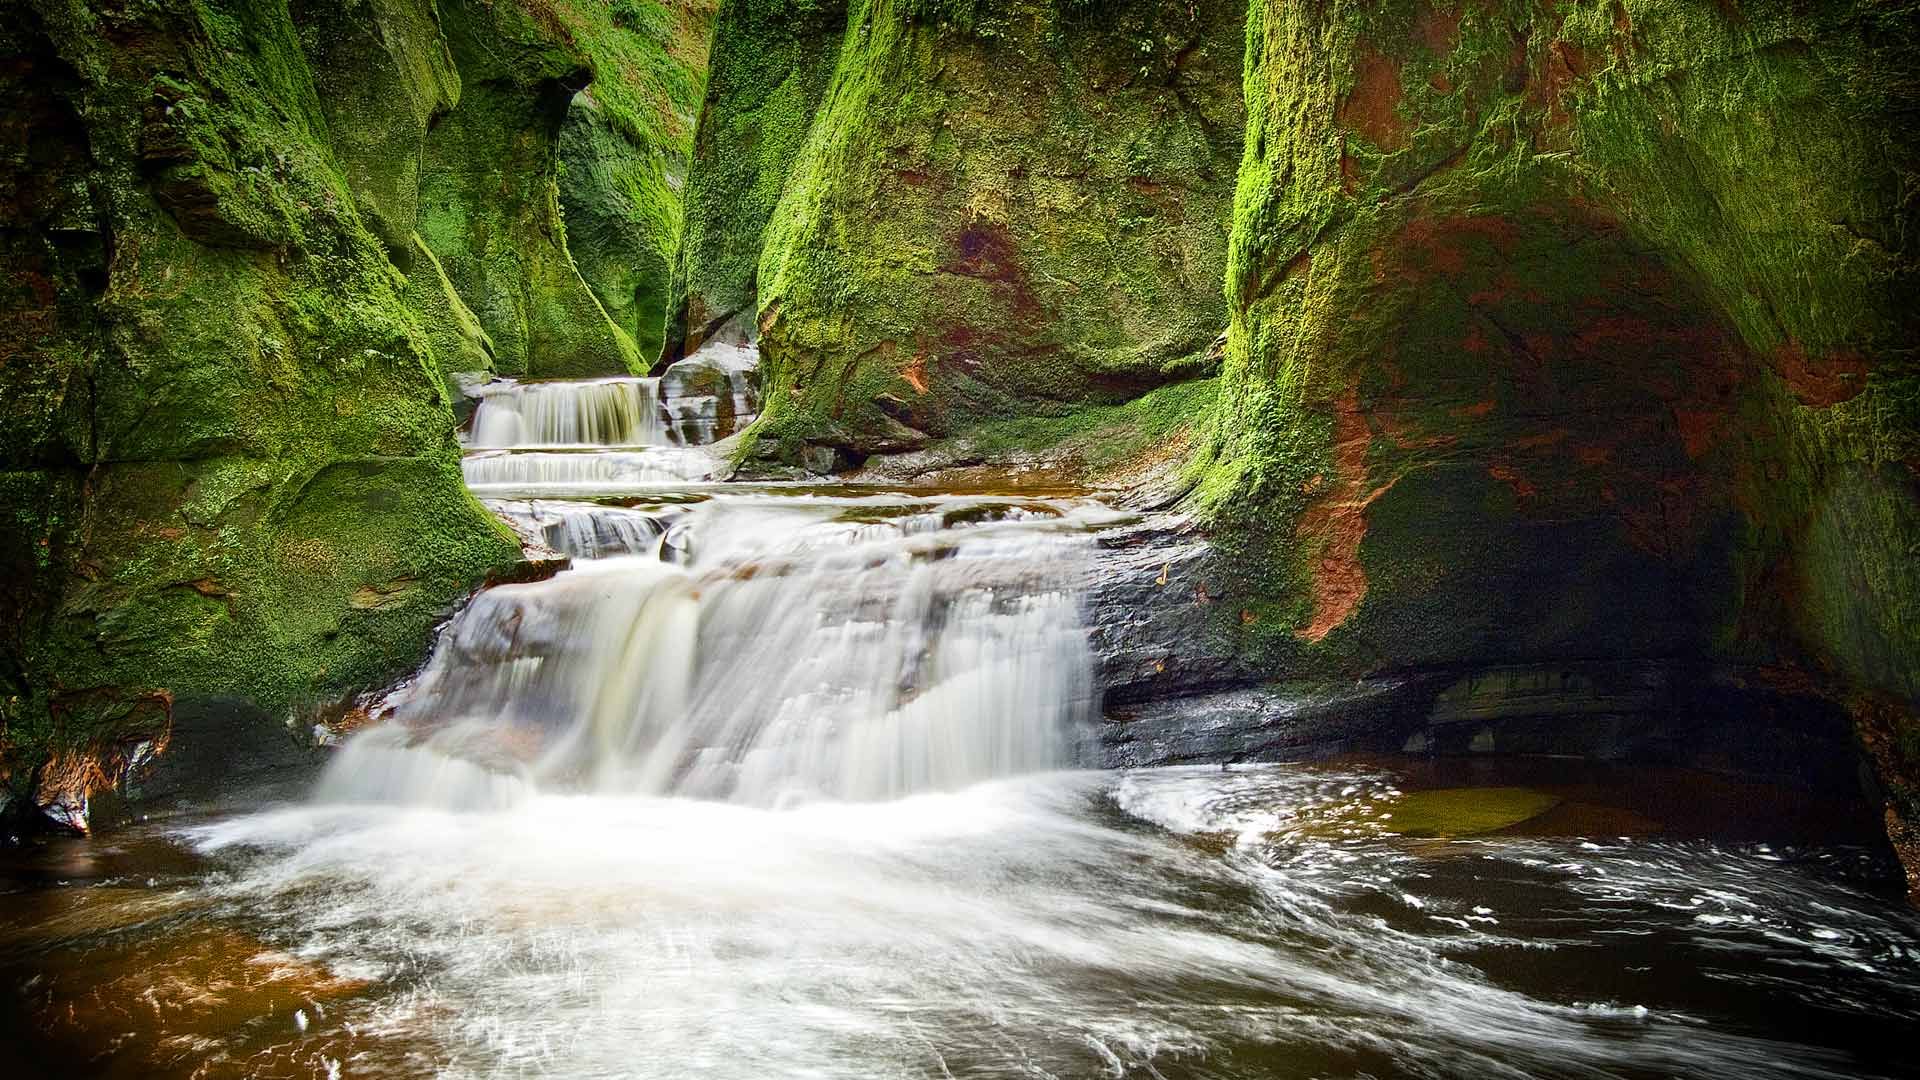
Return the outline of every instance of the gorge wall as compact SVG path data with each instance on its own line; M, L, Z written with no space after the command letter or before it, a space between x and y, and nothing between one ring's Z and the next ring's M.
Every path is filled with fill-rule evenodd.
M720 14L710 96L698 137L674 301L681 348L743 311L758 320L766 369L768 409L758 431L762 452L824 468L916 448L990 420L1066 414L1089 404L1117 404L1165 382L1213 372L1226 313L1219 286L1243 121L1239 85L1245 8L1239 2L918 4L873 0L851 4L727 3Z
M1517 679L1531 696L1572 672L1655 662L1744 691L1724 737L1734 746L1784 694L1797 735L1819 728L1820 698L1844 711L1881 764L1896 841L1913 864L1920 683L1920 324L1915 313L1917 10L1913 4L1264 4L1249 21L1248 152L1242 166L1227 284L1232 313L1223 390L1193 497L1227 546L1236 644L1274 675L1454 669L1457 690L1495 711Z
M0 778L11 796L84 826L91 800L182 732L181 750L246 753L285 738L284 721L394 678L418 662L432 625L477 582L518 560L518 542L464 490L455 441L451 374L629 372L659 340L667 259L677 240L677 197L703 81L709 7L630 0L615 4L404 0L150 3L9 2L0 25L0 233L7 274L0 310L0 476L7 521L0 549Z

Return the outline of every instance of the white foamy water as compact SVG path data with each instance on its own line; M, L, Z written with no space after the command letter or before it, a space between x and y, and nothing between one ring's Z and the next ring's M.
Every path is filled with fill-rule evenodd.
M1048 1077L1244 1078L1251 1077L1835 1077L1873 1074L1822 1041L1833 1023L1920 1023L1920 930L1861 895L1768 853L1659 842L1505 840L1405 843L1390 835L1395 778L1367 768L1184 768L1105 774L1072 770L1100 713L1082 608L1096 530L1119 516L1092 499L664 485L707 450L653 445L637 450L474 452L467 477L522 535L575 560L553 579L484 590L452 622L386 722L341 747L309 806L219 821L177 834L218 868L193 887L203 906L363 989L294 1023L317 1068L355 1075L701 1078ZM618 425L547 417L519 396L516 441Z
M817 799L884 799L1071 765L1098 709L1081 607L1093 527L1116 516L1095 502L868 492L837 495L708 489L664 493L661 486L710 476L719 459L705 447L624 446L638 436L663 443L669 429L633 419L661 397L650 379L493 386L476 415L465 477L527 541L574 557L576 565L550 580L485 590L448 626L424 671L400 697L390 726L356 735L339 752L319 793L326 800L490 806L504 791L612 791L726 799L770 806ZM668 371L677 436L700 441L750 414L754 350L714 343ZM621 497L620 506L582 501L595 494Z
M559 553L587 559L656 552L667 527L678 514L677 508L667 507L645 510L550 499L495 500L486 500L487 508L508 522L519 535Z
M255 916L283 924L300 957L372 980L378 993L324 1021L361 1032L360 1069L378 1076L424 1058L443 1074L710 1078L927 1076L1054 1077L1833 1077L1865 1074L1842 1056L1717 1023L1693 1001L1660 997L1670 980L1651 974L1632 998L1597 993L1589 974L1641 960L1627 934L1663 935L1644 962L1684 956L1691 965L1731 941L1768 941L1758 931L1703 929L1658 904L1714 864L1744 864L1750 855L1647 844L1590 858L1588 867L1679 864L1637 882L1589 932L1544 918L1522 938L1507 923L1586 910L1582 885L1530 861L1574 844L1477 844L1426 854L1391 842L1285 837L1223 849L1195 838L1248 831L1255 801L1277 810L1369 799L1390 785L1382 776L1284 768L1168 770L1128 774L1048 773L884 802L818 802L783 810L682 798L540 794L503 811L458 813L402 807L309 807L191 829L187 840L228 869L207 888ZM1911 962L1899 976L1853 974L1844 962L1912 946L1912 927L1862 914L1863 899L1783 866L1747 899L1774 922L1846 926L1856 945L1847 959L1773 942L1798 979L1852 978L1889 1025L1909 1021L1918 1001ZM1487 974L1528 956L1511 977ZM1531 993L1528 970L1550 973Z
M650 447L631 451L577 452L510 450L466 454L462 462L465 481L470 488L479 493L545 495L570 494L578 496L619 493L705 479L712 475L720 463L710 452L696 448Z

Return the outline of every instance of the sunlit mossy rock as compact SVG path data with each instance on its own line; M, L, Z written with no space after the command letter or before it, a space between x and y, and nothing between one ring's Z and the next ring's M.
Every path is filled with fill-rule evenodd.
M461 101L429 130L424 145L418 231L491 340L499 371L543 377L573 377L645 371L660 343L669 255L678 241L678 191L703 80L708 5L673 6L642 0L570 5L444 0L438 6L445 39L462 78ZM577 223L580 245L571 248Z
M218 730L218 718L257 729L389 679L420 660L431 625L484 575L518 558L518 544L463 488L446 374L503 367L548 372L639 368L630 335L612 323L566 249L555 146L570 100L592 80L620 132L658 136L658 158L620 166L643 171L685 157L704 50L704 6L383 0L9 3L0 22L0 277L0 617L0 776L8 789L83 823L88 796L165 746L170 732Z
M944 4L868 0L847 5L741 0L723 6L716 32L710 102L697 142L676 296L682 348L739 311L757 314L770 400L755 434L793 458L802 446L834 447L846 458L911 449L986 420L1065 414L1085 405L1121 402L1163 383L1210 372L1225 311L1219 289L1234 170L1240 154L1242 5L1232 0L1153 0L1099 5L1040 0Z
M1842 694L1920 699L1920 398L1914 182L1920 175L1920 8L1913 3L1429 2L1303 4L1268 0L1249 13L1248 124L1227 281L1232 319L1213 439L1196 470L1200 500L1239 577L1221 603L1223 628L1276 674L1653 658L1752 666L1764 686L1840 686Z

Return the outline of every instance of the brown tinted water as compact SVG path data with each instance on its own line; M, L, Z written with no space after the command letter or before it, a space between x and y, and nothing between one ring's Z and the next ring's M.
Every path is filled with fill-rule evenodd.
M9 1043L29 1066L75 1076L418 1075L1273 1077L1358 1076L1895 1076L1907 1067L1892 1039L1920 1018L1920 928L1853 812L1776 789L1692 773L1610 770L1553 762L1345 763L1044 774L889 802L766 809L677 798L542 795L500 812L308 806L142 825L96 841L54 841L7 853L0 876L0 971Z

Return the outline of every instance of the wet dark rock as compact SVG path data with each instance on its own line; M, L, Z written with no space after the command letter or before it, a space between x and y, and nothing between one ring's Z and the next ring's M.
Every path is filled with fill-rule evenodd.
M1432 676L1410 676L1356 682L1242 687L1108 707L1100 736L1103 766L1111 768L1281 760L1356 752L1391 752L1401 750L1410 731L1419 725L1423 703L1432 696Z
M1100 534L1087 603L1099 681L1110 705L1190 695L1257 682L1260 675L1219 632L1209 583L1217 579L1217 554L1186 518L1162 514Z
M195 698L175 706L169 747L136 777L128 777L121 787L119 800L111 800L106 808L122 819L227 803L240 803L301 792L322 762L320 751L304 731L240 698ZM95 820L94 827L110 827L112 820Z
M555 554L551 555L533 555L508 565L490 575L485 584L486 588L506 584L520 584L547 580L571 566L572 561L569 556Z

